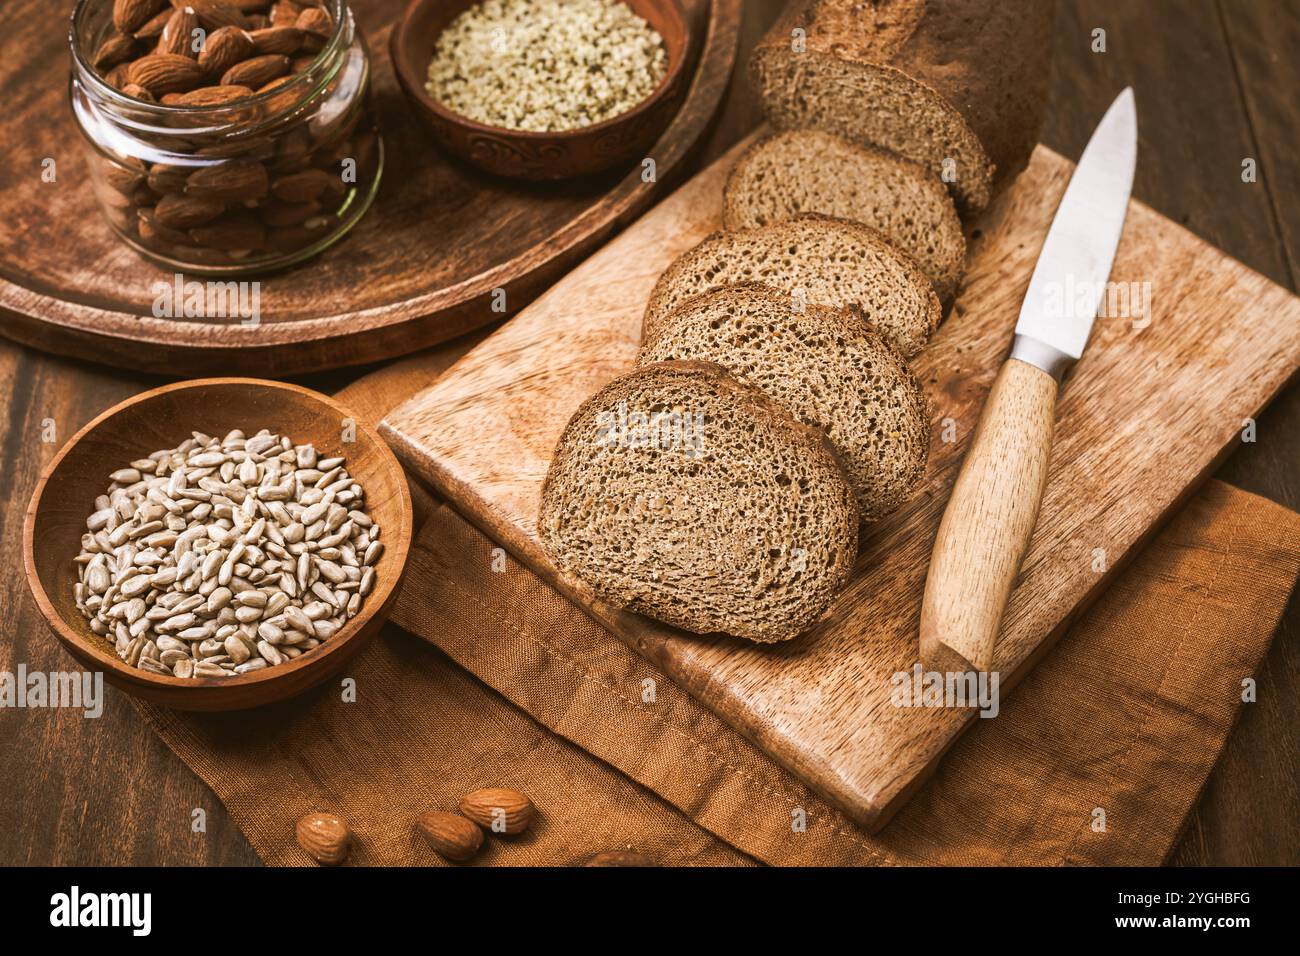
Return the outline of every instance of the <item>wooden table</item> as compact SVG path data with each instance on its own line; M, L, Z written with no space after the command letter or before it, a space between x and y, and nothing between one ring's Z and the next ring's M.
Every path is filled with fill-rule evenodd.
M1296 290L1300 264L1300 159L1293 148L1300 107L1293 92L1300 88L1300 0L1062 0L1058 14L1053 102L1043 140L1062 153L1076 158L1108 102L1125 83L1135 86L1141 120L1140 156L1135 195L1278 283ZM0 865L131 865L256 864L259 860L213 794L141 721L125 697L109 689L104 716L91 722L68 710L0 710ZM1259 674L1259 702L1246 707L1172 857L1173 864L1300 864L1300 733L1300 602L1294 596ZM73 432L105 407L161 381L54 358L0 341L0 391L9 402L0 419L0 614L7 640L0 641L0 670L60 668L67 664L26 591L20 555L22 513L42 467ZM1242 446L1217 473L1220 479L1300 509L1300 388L1294 387L1277 399L1258 421L1258 442ZM720 153L758 120L739 75L705 151L705 160ZM742 57L775 15L784 0L746 0ZM363 373L364 369L305 379L311 387L332 391ZM189 813L199 806L207 811L207 833L192 833ZM1242 162L1256 160L1258 182L1242 182ZM1105 29L1106 52L1093 52L1093 30Z

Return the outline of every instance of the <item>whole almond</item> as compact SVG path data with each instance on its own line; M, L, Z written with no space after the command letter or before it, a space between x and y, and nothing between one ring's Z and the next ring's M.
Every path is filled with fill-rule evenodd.
M262 56L257 56L239 63L227 70L221 79L222 85L239 85L257 89L287 72L289 68L288 57L278 54L269 54Z
M156 103L157 101L149 91L143 87L135 84L126 84L121 91L123 94L147 103Z
M125 34L132 34L147 23L156 13L166 5L167 0L114 0L112 16L113 22L119 32Z
M114 33L105 38L92 56L92 65L98 70L105 71L129 59L134 53L137 47L136 40L132 37L124 34Z
M130 63L120 63L105 74L104 79L107 84L117 90L121 90L128 85L127 75Z
M461 862L471 859L480 849L484 839L482 830L473 822L460 815L438 811L428 811L418 818L417 825L434 850L446 859Z
M162 102L166 105L189 107L221 107L253 96L253 91L247 87L237 86L210 86L196 89L186 93L164 95Z
M161 35L167 23L175 13L174 9L164 3L163 8L142 26L134 31L135 38L142 41L157 40Z
M265 161L274 155L275 146L273 137L261 137L253 140L243 137L228 142L218 143L202 147L195 151L194 156L209 159L240 159L250 161Z
M523 832L531 823L536 811L530 799L521 792L504 788L484 788L467 794L460 802L459 807L462 814L494 833L512 835Z
M144 165L140 160L130 157L120 164L116 162L105 162L102 167L105 181L115 190L125 195L132 195L145 181Z
M156 52L182 55L197 60L198 54L194 47L195 31L199 29L199 20L191 8L173 10L160 36Z
M303 33L295 27L288 27L272 27L251 31L250 35L256 54L283 54L288 55L296 53L301 47L303 43Z
M269 189L269 178L265 167L257 161L234 160L200 168L192 173L187 180L185 191L188 196L206 199L233 202L255 201L265 197Z
M188 245L191 240L187 233L182 231L163 226L156 222L155 209L143 207L137 211L137 231L141 238L148 242L161 243L176 245Z
M265 230L262 224L248 215L236 217L224 217L206 225L189 230L189 235L196 245L228 251L261 249L265 240Z
M276 198L291 203L302 203L316 200L331 187L334 177L329 173L316 169L308 169L278 177L272 184L271 191Z
M140 185L131 196L132 204L138 207L153 207L161 198L145 185Z
M155 208L155 219L159 225L172 229L185 230L205 225L221 214L225 208L225 203L208 199L180 194L168 194L161 199Z
M218 80L231 68L254 54L254 45L248 34L240 27L224 27L215 31L208 37L198 58L199 64L210 77ZM245 83L240 85L252 87L252 84Z
M303 8L290 0L278 0L271 7L270 17L272 26L294 26L301 14Z
M333 814L316 813L302 817L296 824L296 835L299 845L313 858L323 865L338 865L346 859L351 843L351 834L345 822Z
M211 32L223 27L232 26L247 28L249 23L238 7L223 0L171 0L172 6L178 9L188 7L192 8L205 28Z
M301 31L314 34L323 39L328 40L333 33L334 27L333 19L327 11L318 7L310 7L303 10L298 19L294 25Z
M144 87L156 98L170 92L186 92L198 86L204 80L204 72L195 60L185 56L173 54L155 53L141 58L131 63L126 72L127 82Z
M183 192L189 175L195 171L195 167L179 166L158 163L153 165L150 170L147 179L148 184L153 191L163 195Z
M309 93L310 89L303 89L300 85L293 89L285 90L269 98L264 105L268 113L287 112L300 102ZM294 75L290 74L275 79L256 90L258 95L274 93L281 88L293 83L298 78Z
M291 171L301 168L311 157L314 141L306 128L300 126L279 137L275 142L273 168L279 171Z
M302 53L314 54L320 52L324 48L333 32L334 27L333 18L324 10L313 6L304 10L295 25L302 33L303 38Z
M653 866L652 862L645 856L630 850L611 850L599 853L590 858L583 866L590 867L646 867Z

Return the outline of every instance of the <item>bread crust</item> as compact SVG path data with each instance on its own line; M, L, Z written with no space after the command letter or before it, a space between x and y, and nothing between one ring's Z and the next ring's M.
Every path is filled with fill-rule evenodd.
M914 417L902 416L905 439L898 447L900 457L891 459L891 464L902 468L897 485L882 482L882 475L862 448L840 447L819 427L807 425L824 436L855 491L862 520L877 520L897 507L912 494L927 468L931 409L923 388L893 341L881 335L853 310L807 305L797 321L833 329L848 342L842 349L856 348L880 353L884 373L891 376L887 386L904 394L895 407L914 410ZM788 299L760 283L745 283L693 296L675 308L643 343L637 359L642 368L670 354L676 356L665 361L706 362L728 368L727 357L717 353L700 355L698 341L690 346L682 334L693 326L697 335L703 330L699 324L713 307L761 305L779 314L788 308ZM838 412L840 427L847 443L858 442L852 418ZM728 372L743 383L763 389L763 382L748 380L738 369ZM809 413L817 420L812 408L787 407L796 420ZM697 358L681 358L682 352L696 351ZM820 361L835 363L835 356L823 356ZM778 395L769 395L776 403L782 404ZM834 432L831 421L821 421ZM893 394L885 398L894 406Z
M930 279L945 315L955 299L964 271L966 244L960 220L946 188L924 168L885 149L853 143L834 134L816 130L796 130L772 134L749 146L740 156L730 172L723 191L724 227L731 232L767 224L753 222L746 214L746 190L750 185L751 169L760 162L779 164L778 152L787 148L798 148L805 139L807 148L819 147L828 161L860 168L844 172L861 186L863 177L854 174L866 167L877 167L881 175L906 184L926 199L933 209L942 243L952 251L948 257L940 257L929 267L903 242L889 235L879 220L872 222L873 210L866 210L862 216L842 217L862 224L880 233L902 251L912 256ZM888 219L888 212L882 209L879 218ZM794 214L785 219L801 218Z
M760 98L769 99L761 76L770 65L793 54L832 58L860 70L877 72L882 77L923 97L969 132L973 155L983 157L984 169L976 169L956 190L965 213L979 213L993 195L1023 170L1038 139L1048 95L1055 6L1053 0L796 0L757 45L749 67ZM804 30L806 53L790 54L793 30ZM778 125L787 128L792 124L771 116Z
M759 237L778 241L811 223L825 223L848 234L878 254L892 258L905 275L905 281L912 285L922 300L921 327L907 330L908 340L906 344L886 330L878 330L890 337L905 355L913 355L922 348L937 327L942 315L942 309L929 278L910 254L900 249L875 230L859 222L810 213L783 222L753 230L717 231L677 258L659 278L649 298L642 325L642 340L653 333L657 322L688 296L673 301L675 287L685 280L700 260L729 245ZM744 278L733 281L723 281L701 292L749 281ZM834 307L840 307L835 303L815 303ZM777 292L789 291L772 286ZM849 306L860 313L856 306Z

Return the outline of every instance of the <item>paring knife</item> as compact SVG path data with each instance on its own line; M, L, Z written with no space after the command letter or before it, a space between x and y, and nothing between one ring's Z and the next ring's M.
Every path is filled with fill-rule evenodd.
M1003 613L1034 528L1047 476L1058 386L1064 373L1083 353L1107 282L1126 215L1136 163L1137 135L1135 100L1128 87L1112 103L1086 147L1054 217L1021 308L1010 355L995 380L941 522L930 563L920 618L920 653L926 669L946 672L988 671Z

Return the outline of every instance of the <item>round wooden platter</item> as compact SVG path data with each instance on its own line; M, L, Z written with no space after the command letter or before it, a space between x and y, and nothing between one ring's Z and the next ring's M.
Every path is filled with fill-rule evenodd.
M734 64L742 0L684 0L694 30L692 80L684 106L649 155L656 161L656 183L642 182L641 166L570 184L523 184L494 179L444 158L399 89L387 53L390 28L404 5L390 0L352 0L371 50L376 99L386 145L386 166L376 203L350 236L317 258L289 271L259 277L259 321L157 318L154 313L158 282L174 283L173 275L139 257L112 234L93 199L80 140L68 103L67 19L48 0L8 0L9 25L0 66L0 87L12 93L0 118L0 136L9 152L0 174L0 334L44 351L170 376L229 374L289 375L383 360L436 344L502 318L499 289L505 289L505 310L515 312L671 189L721 101Z

